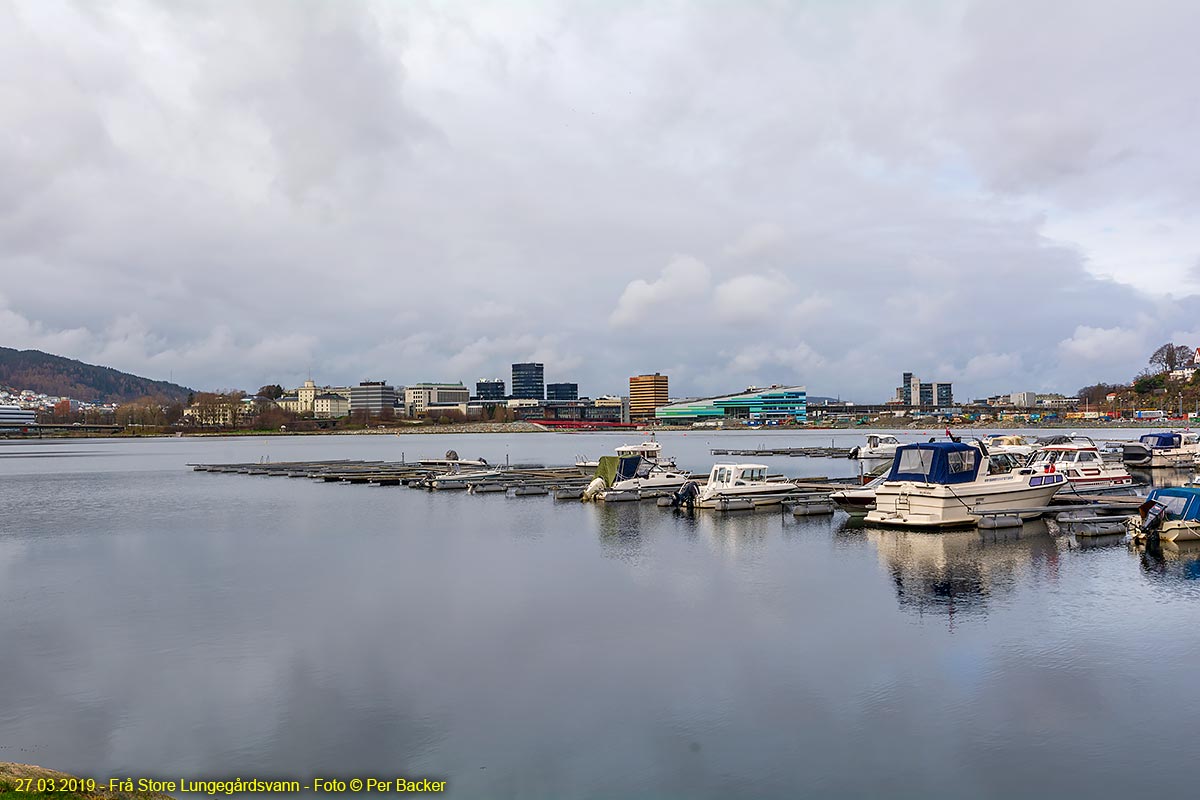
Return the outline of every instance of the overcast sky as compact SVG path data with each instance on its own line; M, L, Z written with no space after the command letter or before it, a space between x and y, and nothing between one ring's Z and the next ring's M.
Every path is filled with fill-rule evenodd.
M65 2L0 2L0 345L43 350L208 390L317 382L508 379L511 361L544 360L547 381L576 380L583 394L626 392L630 373L667 372L673 396L740 390L750 384L788 383L865 402L889 398L904 371L954 383L957 399L1021 390L1072 391L1087 383L1128 379L1163 341L1200 346L1200 45L1200 3L1180 2L670 2Z

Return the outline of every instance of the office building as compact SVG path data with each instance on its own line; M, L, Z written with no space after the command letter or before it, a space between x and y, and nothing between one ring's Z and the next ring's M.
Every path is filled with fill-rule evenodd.
M942 382L922 383L912 372L905 372L902 376L902 385L896 389L896 400L903 405L943 408L953 405L952 384Z
M479 378L476 383L476 399L481 400L501 400L505 398L505 381L502 379L485 379Z
M421 416L433 409L444 409L465 410L465 404L470 400L470 391L461 383L440 383L424 382L406 386L404 392L404 405L409 416Z
M545 400L544 374L544 364L535 362L512 363L512 379L511 386L513 398Z
M343 395L331 392L314 395L312 409L314 417L320 419L328 419L344 417L350 413L350 403Z
M551 401L572 401L578 399L578 383L552 383L546 385L546 400Z
M349 409L351 413L365 411L370 414L382 414L385 410L390 413L394 412L397 399L396 389L382 381L362 381L359 385L351 387Z
M657 408L667 405L669 399L668 390L668 376L657 373L634 376L629 379L630 414L632 420L654 419Z
M695 399L662 406L655 411L655 416L658 421L676 423L693 423L727 419L768 420L790 421L803 424L807 422L807 395L805 386L782 387L773 386L765 389L750 387L743 393L734 395Z

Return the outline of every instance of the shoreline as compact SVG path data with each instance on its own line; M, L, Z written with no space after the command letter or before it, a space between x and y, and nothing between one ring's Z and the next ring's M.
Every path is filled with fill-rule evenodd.
M796 434L821 431L895 431L932 432L981 430L1000 431L1058 431L1119 429L1172 430L1188 428L1188 420L1160 420L1124 420L1113 422L1090 420L1075 420L1047 423L976 423L962 424L928 423L888 424L883 421L855 424L705 428L677 426L635 427L624 429L570 429L552 428L529 422L494 423L488 422L441 425L412 425L401 427L342 429L323 429L303 431L257 430L190 430L146 431L126 430L105 435L92 431L57 430L48 432L0 433L0 440L56 439L200 438L354 435L368 436L409 435L520 434L547 433L573 434L644 435L662 433L689 433L709 435L747 433L766 435Z

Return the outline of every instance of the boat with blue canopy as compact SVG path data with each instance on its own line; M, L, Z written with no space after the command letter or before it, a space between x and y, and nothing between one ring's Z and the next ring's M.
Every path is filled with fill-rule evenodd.
M933 441L898 447L888 477L876 489L876 508L867 514L866 522L885 525L933 528L976 524L981 517L1001 511L1025 519L1040 516L1051 497L1067 482L1064 474L1033 467L1013 469L989 457L986 447L976 442Z
M1139 509L1140 522L1139 533L1143 537L1156 532L1161 540L1170 542L1200 540L1200 487L1167 487L1151 490L1146 502Z
M1182 433L1168 431L1144 434L1135 442L1126 443L1123 447L1122 458L1125 464L1136 467L1157 468L1172 468L1185 467L1194 464L1200 447L1200 435L1189 432Z

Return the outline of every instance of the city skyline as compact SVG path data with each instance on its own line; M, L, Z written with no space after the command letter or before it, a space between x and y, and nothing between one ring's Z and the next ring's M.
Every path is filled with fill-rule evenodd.
M7 282L0 294L0 341L199 387L299 382L310 373L346 385L371 374L478 375L510 362L533 361L583 387L620 387L631 373L667 372L676 396L706 396L753 384L800 384L859 399L885 398L895 389L894 364L953 382L963 398L1003 391L1071 391L1087 383L1128 379L1162 341L1200 342L1200 194L1191 183L1197 122L1182 102L1199 66L1200 9L1180 1L1098 9L1089 4L980 3L675 6L539 4L500 9L482 4L212 4L197 8L134 1L83 7L17 1L0 9L0 44L15 57L3 80L11 100L0 109L0 173L9 191L0 249Z

